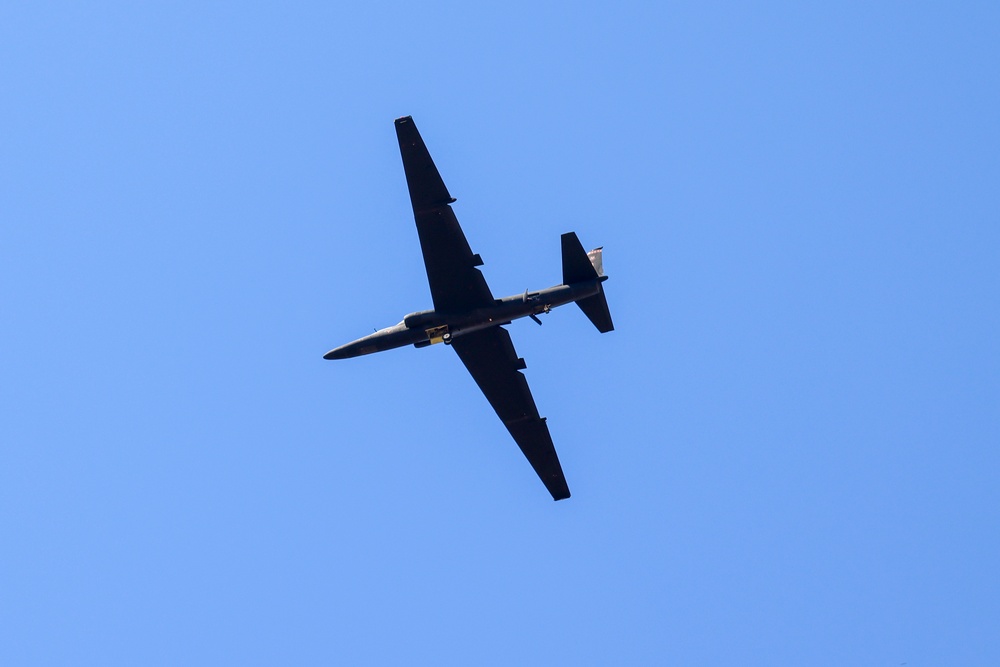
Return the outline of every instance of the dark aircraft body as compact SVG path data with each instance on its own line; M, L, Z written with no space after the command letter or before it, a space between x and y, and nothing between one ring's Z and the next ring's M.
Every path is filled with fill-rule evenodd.
M565 304L576 302L601 333L614 330L604 293L601 248L586 252L574 233L562 234L563 283L548 289L495 299L478 268L484 262L472 251L450 206L455 200L450 196L410 116L394 121L434 306L433 310L410 313L399 323L329 351L324 359L344 359L409 345L424 347L441 341L455 350L554 499L568 498L570 493L544 419L540 417L522 372L526 363L517 356L504 325L518 318L529 317L541 325L538 315Z

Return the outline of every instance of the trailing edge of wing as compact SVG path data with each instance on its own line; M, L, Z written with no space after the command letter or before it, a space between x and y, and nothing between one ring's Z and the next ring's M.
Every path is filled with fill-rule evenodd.
M497 326L456 337L451 344L555 501L568 498L570 493L545 421L539 415L525 377L519 371L525 367L523 360L518 358L508 332L501 327Z

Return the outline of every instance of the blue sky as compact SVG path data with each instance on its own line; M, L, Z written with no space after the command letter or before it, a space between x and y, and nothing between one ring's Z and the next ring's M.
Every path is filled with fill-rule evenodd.
M364 664L996 665L1000 659L1000 453L1000 219L1000 12L994 3L581 3L298 3L38 3L10 3L0 10L0 380L0 663L13 665ZM573 306L509 327L541 413L547 417L574 498L553 504L454 353L441 345L328 363L323 352L431 305L391 122L412 114L457 203L454 207L495 295L559 283L559 234L575 230L586 247L603 246L615 332L601 336Z

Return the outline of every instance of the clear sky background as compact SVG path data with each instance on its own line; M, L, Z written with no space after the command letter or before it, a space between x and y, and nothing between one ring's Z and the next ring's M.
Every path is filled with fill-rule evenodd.
M0 15L0 665L648 664L652 665L1000 665L1000 7L995 2L687 3L6 3ZM440 345L330 363L324 352L431 305L392 122L412 114L457 204L455 210L496 296L560 282L559 234L573 230L587 247L603 246L615 332L601 336L573 305L508 327L542 415L546 416L574 497L554 504L452 350Z

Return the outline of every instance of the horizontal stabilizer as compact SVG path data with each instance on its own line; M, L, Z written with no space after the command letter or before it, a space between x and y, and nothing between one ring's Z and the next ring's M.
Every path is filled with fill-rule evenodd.
M615 329L610 314L603 287L603 283L598 286L598 294L586 298L576 302L584 313L601 333L606 333Z

